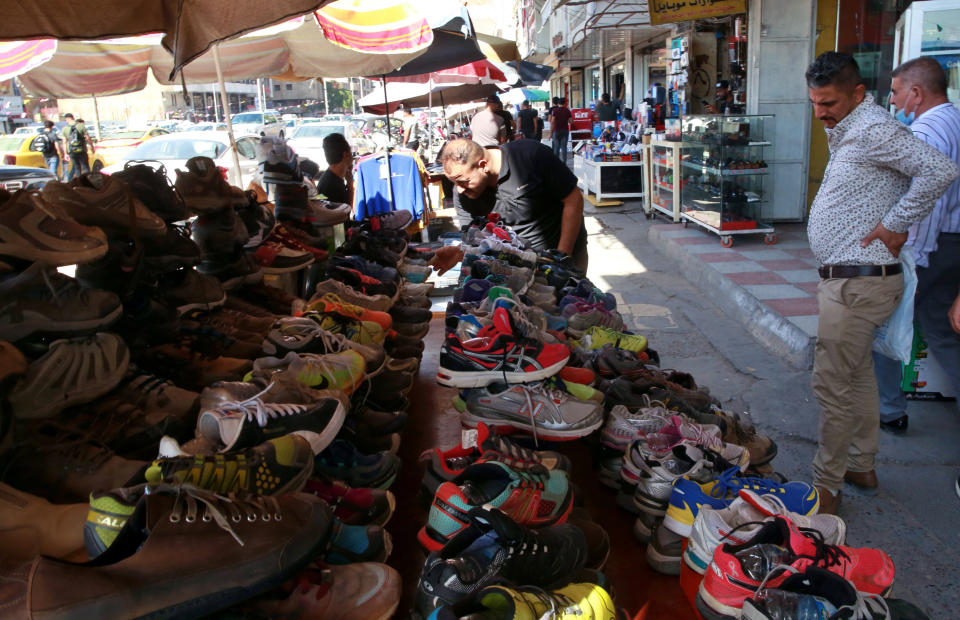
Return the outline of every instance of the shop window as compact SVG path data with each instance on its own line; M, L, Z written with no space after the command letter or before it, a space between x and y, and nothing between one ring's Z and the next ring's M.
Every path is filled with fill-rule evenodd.
M889 98L894 52L894 34L897 20L905 2L901 0L840 0L838 13L839 19L837 27L837 51L852 54L858 63L868 93L873 95L878 104L884 105Z

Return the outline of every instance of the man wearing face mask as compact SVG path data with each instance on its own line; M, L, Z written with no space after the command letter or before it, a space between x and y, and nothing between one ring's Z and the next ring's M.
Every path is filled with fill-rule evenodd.
M820 407L819 444L813 464L813 481L819 493L820 512L835 515L840 505L840 489L846 482L867 493L876 491L875 457L878 449L879 405L871 353L875 330L895 311L903 292L903 273L898 257L911 225L924 219L933 209L935 203L960 172L952 159L916 137L868 95L856 62L850 54L825 52L809 66L805 76L815 115L825 126L830 157L810 213L808 228L810 247L821 264L817 296L819 315L812 384Z
M952 303L960 291L960 179L951 184L939 199L930 215L911 226L906 246L911 247L917 262L917 287L915 299L914 316L932 353L954 386L960 386L960 336L951 329L948 313ZM914 135L960 163L960 111L946 99L947 75L939 63L931 57L921 57L904 63L892 72L891 102L896 109L896 118L910 127ZM907 430L906 400L900 388L901 370L899 362L875 353L874 361L880 396L881 429L900 434Z

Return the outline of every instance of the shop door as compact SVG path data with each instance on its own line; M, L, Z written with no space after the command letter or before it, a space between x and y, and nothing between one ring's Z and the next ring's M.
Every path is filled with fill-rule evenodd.
M749 4L748 55L748 112L752 114L775 114L774 162L769 188L764 191L773 199L764 205L762 215L766 220L801 221L806 215L811 113L804 73L813 56L813 38L815 31L816 0L751 0Z

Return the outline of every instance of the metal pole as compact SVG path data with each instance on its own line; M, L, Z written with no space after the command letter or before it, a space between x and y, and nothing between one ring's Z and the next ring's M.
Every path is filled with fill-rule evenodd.
M391 211L395 211L396 209L392 187L392 176L391 155L390 157L392 134L390 120L389 103L385 79L385 75L381 75L381 79L384 92L385 113L387 137L387 142L385 151L387 166L387 190L388 198L390 203Z
M180 73L180 77L184 100L185 109L187 113L187 120L192 122L195 118L195 113L192 101L187 89L183 72L181 69Z
M94 111L95 131L96 140L100 141L101 137L100 120L97 99L95 94L93 94L92 97Z
M330 112L327 94L327 87L325 79L321 78L321 82L323 93L323 102L324 114L325 116L330 114Z
M231 146L233 160L236 168L237 178L239 187L243 187L242 171L240 165L236 142L233 131L232 122L230 115L226 113L225 117L228 135ZM213 45L213 55L219 86L221 96L221 100L228 100L223 76L221 66L219 51L219 44Z
M427 111L428 119L428 153L432 153L433 139L432 106L432 91L433 87L432 72L428 78L428 113Z
M215 122L220 122L220 113L217 100L217 93L215 90L213 93L213 98L214 118Z

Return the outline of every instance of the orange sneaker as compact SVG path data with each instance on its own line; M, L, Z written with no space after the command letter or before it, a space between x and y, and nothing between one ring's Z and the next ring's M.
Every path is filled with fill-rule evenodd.
M389 330L392 325L392 316L387 312L378 311L345 302L336 293L327 293L311 300L307 308L308 311L316 311L322 313L334 313L349 318L377 323L385 330Z

